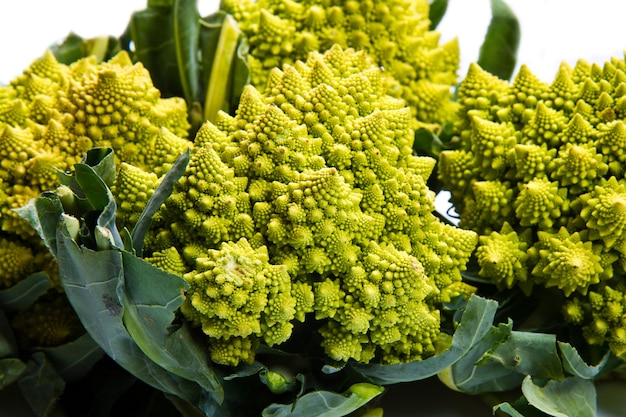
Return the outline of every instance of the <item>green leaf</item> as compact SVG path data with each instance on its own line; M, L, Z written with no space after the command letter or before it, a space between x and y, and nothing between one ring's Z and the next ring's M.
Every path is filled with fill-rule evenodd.
M98 147L87 151L80 163L74 165L86 165L92 168L99 178L98 183L104 183L110 188L115 181L116 174L115 159L114 153L112 148ZM71 188L74 192L78 193L80 198L86 198L82 192L80 184L75 180L75 173L68 173L60 171L58 173L61 183Z
M107 61L121 50L119 42L114 36L101 36L85 39L73 33L69 33L62 42L52 45L49 48L59 62L66 65L69 65L85 57L94 56L98 62Z
M505 413L512 417L525 417L525 416L519 413L510 403L506 402L497 405L493 407L493 413L495 414L496 411L504 412Z
M112 187L115 181L116 175L115 156L112 148L100 147L89 149L80 163L90 166L100 178L108 187Z
M63 207L58 197L54 194L50 192L45 192L37 198L31 199L26 205L14 210L18 215L29 223L36 231L48 249L53 255L56 254L56 229L59 218L63 212ZM3 303L0 300L0 305Z
M95 148L88 152L82 163L74 164L74 175L63 174L62 181L71 188L79 202L79 213L75 214L82 218L86 224L82 231L82 242L91 248L97 248L105 239L107 247L109 242L114 246L121 248L124 244L115 224L116 218L116 204L109 187L114 182L115 174L114 156L111 148ZM97 230L100 227L108 230Z
M561 362L556 347L556 337L552 334L516 331L512 331L512 322L492 328L488 335L473 347L465 356L439 375L440 379L448 386L453 389L470 394L505 391L518 387L526 374L537 378L554 379L560 379L564 377Z
M88 203L91 210L99 211L104 210L111 200L108 194L110 193L106 184L91 166L82 163L80 164L75 164L74 169L75 172L74 177Z
M50 414L63 391L65 387L65 383L43 353L39 352L35 352L28 363L26 369L18 381L19 387L26 401L37 416L44 417Z
M174 0L148 0L148 6L151 7L172 7Z
M472 295L463 312L460 323L453 336L450 348L438 355L422 360L407 363L387 365L377 364L370 364L366 365L358 364L350 365L357 371L377 384L386 384L415 381L427 378L437 374L450 366L459 360L470 351L472 347L488 334L491 328L497 307L497 302Z
M239 378L243 378L260 373L260 372L266 368L263 364L255 360L252 364L242 363L235 367L227 374L222 377L225 381L227 381Z
M413 151L418 155L427 155L439 159L441 151L445 149L445 146L438 136L430 129L420 128L415 131L414 138Z
M595 385L590 381L575 377L568 377L561 381L550 380L543 386L536 385L530 376L525 378L522 384L522 391L530 405L551 416L558 417L597 417L596 396Z
M557 379L563 379L563 372L559 356L556 349L556 336L552 334L517 331L512 331L509 338L505 342L498 345L484 356L479 365L495 362L506 368L523 375L531 375L536 378Z
M519 21L513 12L504 0L491 0L492 19L488 27L485 39L480 49L479 56L477 63L484 69L504 80L510 79L516 66L517 54L521 33Z
M263 410L263 417L309 416L324 417L333 417L344 416L358 409L382 393L384 388L373 384L363 383L353 384L344 394L327 391L314 391L306 394L298 398L294 404L272 404Z
M8 312L16 311L27 307L33 303L38 298L42 295L52 286L48 275L44 272L39 272L30 275L11 287L4 290L0 291L0 308Z
M62 42L51 46L50 49L58 61L63 64L68 65L84 57L83 46L84 39L71 31Z
M27 368L27 365L18 358L2 358L0 361L0 390L8 386L19 379L23 375Z
M0 309L0 358L13 357L18 356L18 349L15 337L13 330L4 310Z
M429 19L431 23L430 26L430 30L434 30L442 20L446 12L448 5L448 0L433 0L430 2L429 15Z
M86 375L92 368L95 363L103 357L104 353L103 351L88 334L85 334L73 341L60 346L48 348L39 348L54 366L61 377L67 382L77 381Z
M143 353L126 330L122 321L124 310L116 291L123 272L122 255L118 250L98 251L81 248L69 237L67 230L59 230L57 259L62 282L66 294L86 330L98 345L121 366L135 376L153 387L165 392L179 397L193 404L198 404L201 396L199 386L190 381L172 374L156 364Z
M597 377L611 361L611 355L609 351L603 356L601 360L597 365L593 366L588 365L580 356L575 348L568 343L558 342L561 354L561 358L565 371L566 371L573 375L583 379L592 379Z
M208 366L209 360L206 347L196 342L188 328L184 325L174 332L170 330L175 317L175 313L183 302L183 290L189 287L186 281L179 276L165 272L141 259L126 252L122 252L123 267L124 271L117 289L117 293L124 310L123 321L132 338L147 356L169 372L197 383L219 403L223 402L223 391L215 371Z
M175 183L184 173L190 158L190 151L188 150L180 155L167 173L163 178L153 195L144 209L134 227L131 235L134 249L138 257L142 255L143 242L150 225L154 213L160 208L163 203L171 194Z
M493 412L499 411L507 414L512 417L551 417L546 414L531 406L530 406L523 396L520 400L516 401L512 404L505 402L497 405L493 407Z
M151 2L148 8L132 14L128 29L129 37L132 42L134 59L141 62L150 73L155 87L159 89L163 97L169 97L173 96L184 97L177 61L174 42L173 12L171 7L152 7Z
M243 85L247 84L249 74L246 57L241 55L247 53L246 48L242 49L242 33L233 17L221 11L207 17L203 18L200 33L200 45L205 62L203 68L203 78L209 81L205 91L204 110L204 119L214 123L219 110L229 113L243 90Z
M506 342L510 339L512 331L510 323L500 325L491 329L487 335L476 344L458 361L438 374L439 379L451 389L470 394L505 391L519 386L524 376L504 366L498 361L487 361L479 366L478 362L494 347Z
M183 91L183 96L189 106L193 103L202 100L199 80L200 72L198 58L200 16L197 7L196 0L174 0L173 9L173 26L174 46L179 74Z

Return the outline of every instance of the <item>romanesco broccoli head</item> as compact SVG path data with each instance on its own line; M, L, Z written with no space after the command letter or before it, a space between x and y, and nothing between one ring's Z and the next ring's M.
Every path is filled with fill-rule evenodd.
M306 60L273 69L264 94L252 86L246 87L235 116L219 113L216 123L206 122L197 133L188 167L155 217L146 244L147 258L163 265L186 265L185 279L192 285L182 312L208 335L214 360L229 364L252 361L258 343L278 344L290 338L293 321L319 320L323 349L335 360L381 361L387 364L432 356L440 327L439 309L442 302L473 291L461 281L461 273L478 240L476 233L444 224L434 214L434 193L425 185L436 161L412 155L411 111L400 100L387 95L381 72L365 52L335 46L325 53L311 52ZM274 300L280 300L281 308L273 313ZM248 287L237 289L232 282L247 283Z
M119 213L121 226L133 226L158 181L182 150L189 127L185 102L178 98L163 98L153 85L149 74L141 64L133 64L125 51L105 63L97 63L94 57L83 59L70 65L60 64L49 50L7 85L0 87L0 289L11 287L34 272L45 271L53 284L50 297L63 298L56 262L32 227L14 211L45 191L59 187L58 171L68 171L93 147L112 147L115 151L116 161L121 168L115 188L118 201L122 201ZM15 317L14 324L24 336L24 345L48 346L67 342L75 332L69 330L64 337L65 320L72 321L66 327L81 327L69 305L60 305L63 300L52 303L38 299L32 306ZM152 174L144 175L126 163L147 169ZM58 312L48 313L57 306Z
M456 39L440 45L438 32L429 30L430 22L428 18L429 2L424 0L416 1L396 0L374 1L263 0L259 1L248 0L244 1L221 0L221 8L232 15L248 38L252 84L263 91L273 68L306 60L308 52L325 51L336 45L367 51L377 64L385 69L381 76L388 87L387 94L405 99L414 119L414 126L438 129L440 124L452 121L455 113L455 105L451 100L451 88L457 81L456 73L459 63L459 49Z
M594 344L608 343L615 353L622 355L625 327L623 321L616 320L612 309L624 300L614 291L623 291L623 279L626 262L625 228L626 186L624 182L626 131L624 120L626 113L626 62L615 57L602 66L581 60L573 67L563 63L551 85L536 78L527 66L522 66L512 83L500 80L473 63L460 87L458 101L462 110L456 126L460 139L459 149L442 152L439 174L460 216L460 225L482 234L476 255L481 275L490 279L501 288L521 287L527 294L539 288L553 287L559 290L566 301L563 310L567 320L581 327L588 342Z

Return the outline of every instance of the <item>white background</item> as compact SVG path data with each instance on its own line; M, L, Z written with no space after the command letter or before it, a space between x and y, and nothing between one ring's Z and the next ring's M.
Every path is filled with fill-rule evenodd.
M622 28L625 8L622 0L507 0L522 23L522 39L519 52L519 61L528 64L531 70L544 81L551 83L562 59L573 65L579 57L601 64L613 56L622 58L626 43ZM104 35L117 36L123 32L132 12L146 6L147 0L2 0L2 22L0 26L0 83L6 83L18 74L45 50L48 45L63 38L71 31L85 37ZM438 29L441 33L443 42L457 36L461 44L462 64L458 76L465 75L469 62L476 60L490 16L489 0L449 0L450 4L446 16ZM207 14L218 7L218 0L197 0L202 14Z
M551 82L561 62L565 61L573 65L580 58L601 64L613 56L623 58L626 47L626 38L623 34L624 0L507 0L520 20L522 27L522 37L518 57L519 62L525 63L542 81ZM147 0L0 0L2 20L0 24L0 84L7 83L44 52L51 43L62 39L71 31L86 38L104 35L119 36L124 30L133 11L145 8ZM490 17L489 0L449 0L450 4L446 16L438 28L443 42L458 36L460 42L462 63L459 72L460 77L465 75L469 63L476 60ZM219 0L197 0L202 15L217 9ZM600 390L600 405L609 403ZM458 415L453 410L440 410L448 416ZM609 411L599 414L603 416L620 415ZM463 405L466 413L473 414L470 407ZM618 404L610 410L618 410ZM6 408L0 415L6 416Z

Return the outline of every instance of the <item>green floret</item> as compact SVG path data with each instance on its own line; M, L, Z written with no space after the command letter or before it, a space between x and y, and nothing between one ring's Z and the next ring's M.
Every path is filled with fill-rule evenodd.
M578 325L583 325L582 330L583 335L591 345L608 345L613 353L623 359L626 354L626 328L624 324L623 315L626 308L626 296L624 290L624 282L612 282L605 283L587 294L587 298L577 297L568 300L564 306L564 316L568 322Z
M528 292L528 286L524 286L528 278L528 270L526 265L528 258L527 250L528 244L521 238L517 234L509 224L505 223L500 233L495 231L488 235L480 236L479 241L480 244L476 252L476 256L481 267L479 275L492 279L495 284L500 288L511 288L515 285L520 285Z
M590 286L599 283L603 269L600 263L601 259L598 247L593 248L591 241L582 242L579 233L569 234L565 228L561 228L558 233L538 232L539 241L529 252L530 256L536 258L532 274L536 277L538 282L548 287L557 286L567 297L575 291L586 294Z
M159 179L156 174L147 172L139 168L127 163L122 163L116 176L115 182L111 189L111 191L118 203L117 217L116 222L119 227L128 227L131 231L159 183Z
M428 18L429 6L427 1L388 0L384 1L357 1L279 0L243 1L222 0L220 8L232 15L248 38L252 84L262 91L274 76L271 72L285 64L294 65L298 60L305 61L310 52L319 51L324 52L337 45L344 49L349 47L367 52L377 64L387 71L378 75L379 81L388 86L388 94L406 101L413 119L412 127L424 126L436 130L442 124L454 120L455 105L451 99L451 88L456 82L456 73L459 63L459 47L456 39L440 45L438 32L429 30L430 22Z
M361 265L353 267L342 282L329 280L315 285L316 305L316 317L332 319L319 331L325 339L323 344L328 355L335 360L345 360L352 358L364 362L371 360L377 346L382 352L381 360L386 363L410 361L431 355L434 351L434 342L439 332L439 312L428 305L425 299L437 290L432 279L426 276L423 267L416 258L403 251L399 251L391 245L381 246L372 241L364 252Z
M30 246L24 246L21 242L17 242L2 238L0 241L0 288L7 288L12 286L22 278L35 271L34 266L35 255Z
M254 349L237 351L232 349L228 356L223 350L235 339L252 347L258 345L257 339L263 340L269 346L281 343L290 338L292 326L291 320L295 318L296 310L296 300L291 293L291 281L285 266L270 264L266 247L253 249L244 237L235 243L229 242L222 243L219 250L209 250L205 257L196 258L196 269L184 275L190 286L186 295L186 300L180 310L193 323L202 327L203 332L209 336L211 342L209 349L213 360L219 364L236 365L239 361L250 362L254 359ZM243 342L249 338L251 342Z
M337 360L396 362L428 357L434 353L434 342L439 332L439 311L442 302L471 294L473 288L461 282L461 273L478 240L475 233L443 224L434 214L434 194L425 184L436 162L431 158L413 156L410 112L400 101L387 95L379 69L364 52L335 46L324 54L312 52L306 60L274 69L263 94L251 86L246 87L235 116L219 113L215 124L206 121L198 133L187 170L174 186L174 191L159 212L145 247L149 257L173 246L181 255L188 271L198 270L196 263L214 250L227 255L233 243L244 237L252 249L267 252L268 262L288 275L292 290L283 305L293 305L288 315L279 312L275 325L261 323L248 334L233 334L237 345L229 349L221 334L230 335L229 318L212 318L210 328L203 322L204 331L219 344L219 357L236 357L244 342L255 348L259 343L280 344L289 338L294 321L318 320L325 354ZM214 293L201 279L190 301L207 310L213 305L197 294ZM239 339L254 336L254 343ZM253 359L248 351L242 361Z
M626 136L625 119L626 60L614 58L602 66L581 60L573 67L562 63L551 85L539 80L527 66L522 66L512 83L500 80L473 63L459 89L460 117L456 129L460 139L458 149L442 151L438 175L452 195L451 199L460 218L460 225L481 233L477 256L481 275L489 278L501 289L518 286L527 294L549 287L562 294L564 314L570 323L583 326L585 339L592 344L608 342L617 354L623 353L619 334L611 345L601 334L624 331L616 323L590 316L593 294L603 294L622 287L625 263L624 214L624 166L623 147Z

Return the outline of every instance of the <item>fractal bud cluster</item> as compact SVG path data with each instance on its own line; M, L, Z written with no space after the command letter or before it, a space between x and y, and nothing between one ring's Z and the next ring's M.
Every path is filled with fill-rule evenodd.
M384 69L383 80L387 87L387 94L405 100L413 115L412 126L439 130L441 125L454 119L455 104L451 99L452 94L451 87L456 84L460 55L458 41L454 40L440 45L440 33L431 29L429 17L429 2L425 0L413 1L400 0L372 1L321 1L317 0L295 1L286 0L274 1L236 1L226 0L220 3L222 9L232 14L249 40L251 76L251 83L262 90L268 78L272 68L306 59L309 52L329 50L333 45L367 51L377 65Z
M458 295L470 295L473 288L461 282L460 273L476 244L477 234L442 223L434 213L434 193L425 185L436 160L412 155L411 113L402 101L386 94L381 71L365 53L335 46L324 54L312 52L307 60L272 70L264 92L247 86L235 116L221 113L215 124L208 122L198 131L188 169L176 184L173 193L155 216L152 231L146 238L147 260L185 276L191 285L182 312L209 336L209 345L215 362L230 364L252 361L259 340L272 346L288 340L294 323L314 318L324 324L319 330L326 355L336 360L403 362L433 356L440 329L440 304Z
M567 321L581 326L584 337L592 345L608 343L615 355L626 353L626 329L623 319L623 310L626 306L624 272L626 249L625 219L626 185L624 181L626 130L624 123L626 108L626 66L624 60L615 58L600 66L581 59L572 67L563 63L551 85L539 80L526 65L522 67L511 83L498 79L473 63L459 90L460 119L457 123L460 139L459 149L442 152L438 176L451 192L454 205L460 216L460 226L481 233L480 243L476 253L481 275L490 279L502 289L518 286L527 294L541 288L557 288L563 296L563 314Z

